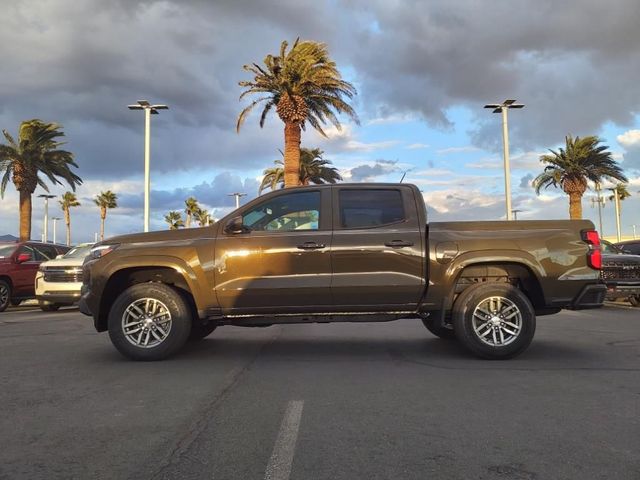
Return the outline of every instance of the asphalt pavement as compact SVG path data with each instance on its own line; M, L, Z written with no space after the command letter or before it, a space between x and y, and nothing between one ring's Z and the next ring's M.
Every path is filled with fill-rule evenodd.
M640 310L607 305L602 309L539 317L535 341L521 357L503 362L474 359L455 342L434 338L417 319L382 323L290 325L261 328L223 327L168 361L140 364L123 359L111 345L107 334L95 333L90 319L73 308L47 314L30 307L13 308L0 314L0 479L268 479L272 480L437 479L640 479Z

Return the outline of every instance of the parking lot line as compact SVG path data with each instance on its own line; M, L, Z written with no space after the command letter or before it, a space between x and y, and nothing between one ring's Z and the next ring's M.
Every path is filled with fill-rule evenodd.
M302 412L304 401L299 400L289 401L274 447L274 448L265 472L265 480L288 480L291 472L297 438Z

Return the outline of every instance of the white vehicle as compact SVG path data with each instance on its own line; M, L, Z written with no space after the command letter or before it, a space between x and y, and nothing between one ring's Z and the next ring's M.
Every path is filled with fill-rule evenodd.
M62 306L71 305L79 300L82 283L82 265L86 256L91 252L92 243L84 243L76 246L63 255L41 264L35 279L35 292L40 308L44 311L56 311Z

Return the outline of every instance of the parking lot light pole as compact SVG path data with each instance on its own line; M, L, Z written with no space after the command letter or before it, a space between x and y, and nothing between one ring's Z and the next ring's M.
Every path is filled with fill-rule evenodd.
M235 197L236 209L238 209L240 205L240 198L247 195L246 193L241 193L235 192L237 193L233 193L226 195L229 196L233 196Z
M138 100L136 105L128 105L128 108L132 110L145 110L145 126L144 149L144 181L145 185L144 196L144 232L149 232L149 211L150 181L150 114L159 114L158 110L164 109L168 109L168 105L153 105L145 100Z
M505 176L505 192L506 214L507 220L512 220L511 195L510 176L508 124L507 110L511 108L523 108L525 104L516 104L514 100L507 99L502 104L488 104L483 107L486 108L492 108L494 113L502 113L503 141L504 168Z
M50 198L55 198L55 195L45 194L41 194L37 196L40 198L44 198L44 211L43 234L43 242L46 243L48 242L48 202Z
M59 217L52 217L53 223L53 243L56 244L56 237L57 225L57 221L62 219Z

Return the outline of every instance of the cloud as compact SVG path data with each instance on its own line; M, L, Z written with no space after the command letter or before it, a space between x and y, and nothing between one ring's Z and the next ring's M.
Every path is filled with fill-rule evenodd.
M459 153L475 152L479 150L479 148L474 146L462 146L458 147L452 147L440 149L435 152L441 155L445 155Z
M527 174L520 179L519 188L524 189L531 188L531 183L535 175L531 174Z
M629 130L618 136L616 138L619 144L625 148L625 151L623 155L623 167L629 168L635 170L640 170L640 130L635 129L633 130Z
M421 149L425 149L429 147L429 145L428 144L418 143L415 143L408 145L404 148L411 150Z
M366 164L360 165L349 170L346 175L347 178L354 182L363 182L372 181L377 177L378 177L402 170L397 165L397 161L384 160L376 160L374 164Z

